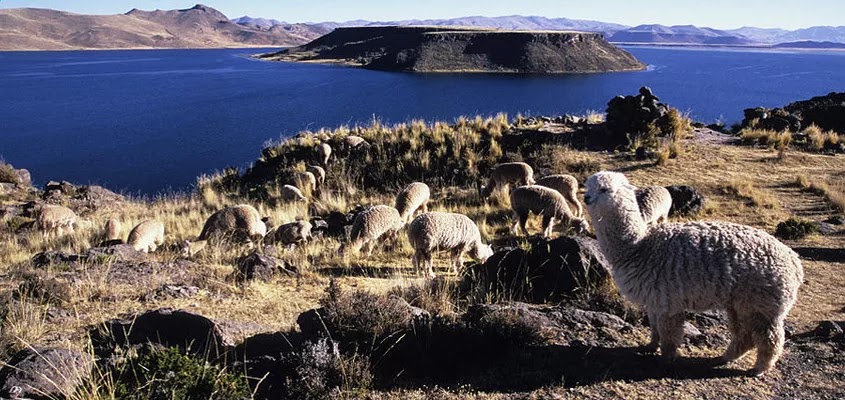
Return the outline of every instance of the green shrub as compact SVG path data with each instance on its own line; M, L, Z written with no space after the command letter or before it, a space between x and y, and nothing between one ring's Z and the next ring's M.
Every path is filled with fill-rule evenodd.
M306 343L301 350L289 356L284 360L284 364L290 366L292 373L285 382L288 397L299 399L318 399L333 398L340 393L348 395L354 399L356 393L360 393L371 387L373 379L368 358L357 353L349 355L342 354L339 349L338 343L326 338L318 341Z
M104 380L111 383L115 399L159 399L163 400L218 399L248 399L251 395L245 378L231 373L220 367L211 365L207 362L182 353L175 347L165 349L145 349L139 356L130 358L106 372L111 376ZM109 385L105 385L103 390L107 390Z
M819 227L815 222L803 220L791 217L785 221L778 224L776 230L775 235L778 237L789 240L797 240L819 231Z

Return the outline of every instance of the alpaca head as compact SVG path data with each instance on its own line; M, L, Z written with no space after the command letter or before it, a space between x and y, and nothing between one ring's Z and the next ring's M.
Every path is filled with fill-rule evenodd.
M585 183L586 191L584 198L587 210L594 224L598 223L605 216L621 212L626 213L629 211L633 211L639 214L639 209L636 202L635 191L637 188L631 184L623 174L617 172L603 171L591 176Z
M483 263L491 256L494 254L491 246L486 244L479 244L472 250L470 255L478 260Z

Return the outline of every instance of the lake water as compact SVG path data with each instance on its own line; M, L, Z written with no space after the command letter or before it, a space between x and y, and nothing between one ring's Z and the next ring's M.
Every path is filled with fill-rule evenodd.
M698 121L740 121L743 109L755 106L781 106L790 102L845 89L845 52L779 52L650 48L633 47L628 50L652 67L642 72L550 76L427 74L389 73L334 66L261 62L244 57L262 50L172 50L56 52L0 52L0 157L18 167L29 168L37 185L53 180L101 184L114 190L147 195L190 188L198 175L231 166L245 167L257 158L264 143L305 130L366 122L375 117L387 122L402 122L414 118L451 120L461 115L491 115L498 112L551 115L580 114L588 110L604 110L607 101L617 94L635 94L641 85L649 85L663 101L691 114Z

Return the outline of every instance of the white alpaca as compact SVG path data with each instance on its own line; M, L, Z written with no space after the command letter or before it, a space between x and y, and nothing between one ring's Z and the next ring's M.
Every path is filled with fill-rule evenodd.
M803 269L798 255L766 232L747 226L724 222L670 223L650 226L645 223L637 205L635 189L621 173L600 172L587 179L585 200L601 250L610 264L613 278L620 291L627 299L645 307L653 334L649 349L656 350L658 345L665 359L674 360L683 337L684 311L726 310L732 341L718 362L727 363L739 358L756 346L757 360L752 372L757 376L771 369L781 354L784 341L784 320L796 301L798 289L803 279Z

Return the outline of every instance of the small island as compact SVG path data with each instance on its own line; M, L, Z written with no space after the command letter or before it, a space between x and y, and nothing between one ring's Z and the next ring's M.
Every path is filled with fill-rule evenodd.
M513 31L458 27L406 27L373 27L340 28L305 45L258 56L265 60L332 63L359 66L374 70L420 72L485 72L508 73L582 73L642 70L647 66L626 51L607 42L601 33L594 33L559 31Z

